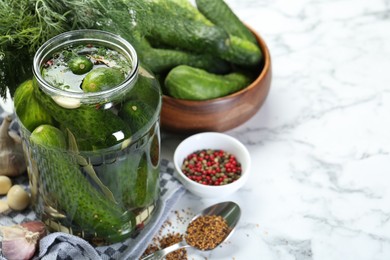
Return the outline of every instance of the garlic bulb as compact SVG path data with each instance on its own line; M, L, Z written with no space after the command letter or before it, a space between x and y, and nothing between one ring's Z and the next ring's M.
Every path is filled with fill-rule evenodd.
M22 147L21 138L13 131L9 131L9 127L11 123L12 119L10 116L6 116L3 121L0 127L0 175L11 176L17 176L22 174L26 169L26 164L24 156Z
M26 260L31 259L34 255L38 245L39 240L46 234L45 228L43 223L39 221L31 221L19 225L9 226L1 226L0 229L2 237L2 252L5 258L9 260Z

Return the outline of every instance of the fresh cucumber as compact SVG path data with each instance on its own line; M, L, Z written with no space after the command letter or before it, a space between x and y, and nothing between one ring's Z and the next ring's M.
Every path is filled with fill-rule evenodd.
M256 38L253 34L242 22L227 4L222 0L195 0L198 10L208 19L213 23L223 28L230 34L251 42L257 44Z
M146 35L152 41L178 47L183 50L193 51L199 53L207 53L219 56L226 51L229 47L226 43L229 39L229 35L221 28L214 25L208 25L196 20L186 20L178 22L180 19L180 15L172 15L175 17L166 17L164 22L159 21L159 23L152 27L150 33Z
M227 43L230 47L225 52L220 55L227 60L234 60L235 64L240 65L244 67L251 67L259 65L259 61L264 57L258 45L246 40L244 40L234 35L230 35L229 43ZM249 52L252 55L248 55Z
M211 72L221 74L226 73L230 70L230 66L228 62L222 59L210 54L204 54L194 53L187 51L174 49L170 49L152 48L152 47L140 53L140 58L143 62L152 72L157 73L162 73L166 72L175 67L179 65L186 65L199 68L204 69Z
M107 148L119 144L131 136L131 129L124 121L110 111L108 110L100 109L94 106L82 105L80 107L73 109L69 109L59 106L50 96L46 94L37 86L37 83L34 79L34 94L38 101L51 115L56 121L60 122L62 126L69 129L74 135L77 141L78 148L83 151L95 150L103 148ZM124 135L119 139L114 134L120 132Z
M65 138L62 132L58 129L49 125L42 125L35 129L30 136L30 140L34 148L40 152L36 153L39 170L39 177L44 184L47 199L56 203L58 208L64 211L67 216L73 221L79 225L82 230L106 237L113 242L122 237L122 231L125 225L135 226L135 217L129 215L124 219L123 214L124 210L105 197L92 186L83 175L77 162L76 155L72 155L64 151L66 144Z
M227 61L220 58L213 54L205 53L194 53L190 51L175 49L171 47L168 49L164 49L151 45L147 39L138 31L134 30L121 30L121 28L114 28L106 26L108 22L102 21L99 29L113 31L119 34L133 45L141 62L145 66L155 74L165 73L174 67L182 64L200 68L219 74L226 73L230 70L230 66Z
M180 65L171 70L168 74L165 80L165 86L170 96L177 98L191 100L206 100L221 97L237 91L248 85L251 81L251 77L244 73L238 72L234 72L224 75L216 75L203 70L184 65Z
M38 102L33 94L34 87L33 86L32 80L27 80L18 86L15 91L14 96L14 101L15 111L19 119L25 128L31 132L37 127L42 124L47 124L54 125L55 122L53 118Z
M160 41L171 46L176 46L183 50L187 50L197 53L203 53L216 56L232 63L239 65L245 65L250 66L258 64L261 59L260 51L256 44L242 39L239 41L230 39L233 38L222 29L216 26L209 26L199 22L187 20L174 26L158 26L163 28L154 27L149 37L155 41Z
M189 0L161 0L159 1L164 1L171 2L175 4L176 4L182 8L183 8L188 11L186 12L182 12L184 18L191 19L201 21L206 24L210 25L214 24L204 16L195 6L191 4Z
M256 65L260 60L261 56L258 55L258 51L254 52L252 48L246 49L247 44L241 44L236 46L236 41L231 41L228 33L222 28L218 26L204 22L199 19L188 19L188 10L179 6L180 5L170 3L170 1L148 1L149 10L136 10L142 13L147 12L147 15L152 15L153 19L150 22L150 28L146 28L144 32L148 38L156 42L160 42L164 44L199 53L207 53L225 59L230 62L240 65ZM242 64L242 60L246 61L245 64ZM229 51L229 55L224 54ZM254 44L248 41L248 44ZM171 15L166 15L167 12ZM238 48L241 51L237 52Z

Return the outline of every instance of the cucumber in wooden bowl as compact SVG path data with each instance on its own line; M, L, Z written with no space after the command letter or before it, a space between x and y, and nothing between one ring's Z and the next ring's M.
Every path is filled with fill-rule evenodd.
M180 65L171 70L168 74L165 80L165 87L169 95L175 98L190 100L207 100L225 96L244 88L251 82L251 76L246 73L240 72L234 72L224 75L219 75L208 72L204 70L184 65Z
M255 36L259 46L263 55L262 62L250 70L255 72L255 79L240 90L224 96L205 100L188 100L169 96L166 92L163 98L163 104L161 114L161 121L162 129L171 132L188 134L206 131L215 131L220 132L229 130L242 124L254 116L263 104L268 94L270 88L272 75L271 58L267 45L260 35L251 30ZM200 90L200 95L205 95ZM195 78L200 76L194 74ZM184 85L180 88L185 89Z

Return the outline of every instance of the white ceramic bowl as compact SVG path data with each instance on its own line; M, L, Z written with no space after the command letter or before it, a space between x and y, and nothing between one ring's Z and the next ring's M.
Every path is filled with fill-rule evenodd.
M226 196L236 191L244 185L249 176L251 164L251 160L250 155L246 147L236 139L226 134L214 132L205 132L190 136L181 142L176 149L174 155L174 165L176 169L176 174L179 180L189 191L198 196L204 198L213 198ZM223 150L236 156L237 161L241 163L242 170L241 177L237 180L231 183L225 185L217 186L206 185L198 183L190 179L182 172L181 167L185 158L190 154L194 152L203 149Z

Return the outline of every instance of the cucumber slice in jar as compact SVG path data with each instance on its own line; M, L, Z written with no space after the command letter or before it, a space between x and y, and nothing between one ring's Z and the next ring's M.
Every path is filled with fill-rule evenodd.
M77 75L81 75L86 73L90 71L93 67L93 64L91 60L84 56L77 56L69 60L68 65L68 66L73 73Z

